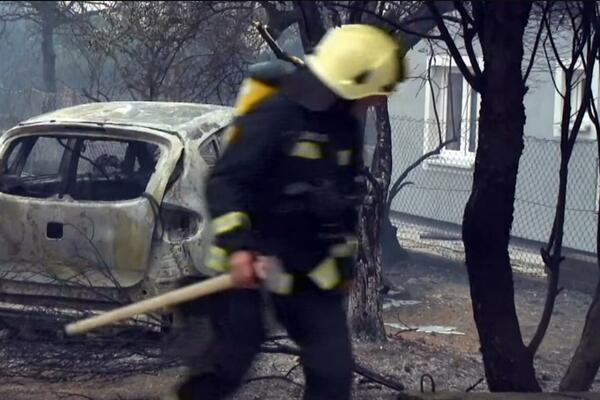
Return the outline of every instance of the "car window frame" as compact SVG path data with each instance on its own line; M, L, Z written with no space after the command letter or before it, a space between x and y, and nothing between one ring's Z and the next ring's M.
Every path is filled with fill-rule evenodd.
M209 135L198 144L197 149L198 153L203 161L211 168L214 164L209 164L203 155L203 149L211 145L216 155L215 162L219 159L222 154L223 147L222 144L224 134L229 125L226 126L215 131Z
M128 145L132 145L136 143L143 143L155 145L158 149L160 153L158 157L157 164L162 156L163 149L160 144L144 140L121 138L105 137L101 135L62 135L59 133L40 133L31 135L19 136L9 139L12 142L2 156L2 164L1 173L21 177L28 160L33 150L40 138L54 139L58 141L63 150L60 158L58 171L56 173L56 177L58 185L57 198L62 199L66 196L70 196L69 192L73 188L77 181L78 175L78 166L84 146L85 140L105 140L122 142ZM13 150L18 152L13 163L16 166L12 169L8 162L8 158ZM133 199L111 200L76 200L84 202L109 202L133 200ZM138 150L134 155L134 160L141 158ZM25 143L18 149L14 148L20 143ZM136 199L145 198L143 194L134 198ZM150 183L146 182L146 187Z
M18 153L16 156L16 166L13 170L8 164L7 166L8 160L5 161L5 172L13 175L21 176L33 149L40 138L47 138L72 140L73 138L57 136L44 135L40 135L23 138L23 142L16 141L12 146L16 146L20 143L26 143L18 149ZM61 199L64 195L65 187L70 163L73 152L65 146L64 148L56 175L59 182L59 196ZM12 150L13 149L8 149L8 155Z

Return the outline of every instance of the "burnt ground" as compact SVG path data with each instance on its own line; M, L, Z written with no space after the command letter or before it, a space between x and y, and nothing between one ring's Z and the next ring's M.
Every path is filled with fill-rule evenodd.
M418 390L422 374L431 374L438 390L464 391L483 377L476 330L472 317L466 273L462 264L420 255L403 264L389 269L386 274L395 287L386 297L384 314L389 336L387 343L379 345L355 343L355 354L360 363L401 382L410 390ZM0 400L107 399L156 399L183 376L185 371L179 367L162 365L157 356L160 346L157 341L137 342L134 350L122 344L98 341L93 344L56 340L50 332L47 337L24 337L17 335L3 335L0 329ZM540 383L545 391L554 391L577 344L591 295L566 287L559 297L549 331L536 359L536 367ZM282 379L297 363L295 356L264 354L259 357L247 383L234 398L239 400L300 398L302 377L298 367ZM519 316L525 340L531 337L543 308L545 285L543 280L516 274L515 289ZM395 392L357 376L355 380L355 399L393 399ZM454 334L423 332L417 329L447 331ZM486 390L485 381L474 390ZM600 379L594 389L600 389ZM57 357L65 361L56 362Z

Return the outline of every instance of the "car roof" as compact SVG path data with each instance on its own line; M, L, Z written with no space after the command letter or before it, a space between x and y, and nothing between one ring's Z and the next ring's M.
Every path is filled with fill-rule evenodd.
M22 122L20 125L26 125L44 123L89 123L144 127L185 136L197 137L210 133L227 125L233 117L233 109L229 107L205 104L174 102L122 101L118 102L100 102L84 104L60 109L34 117Z

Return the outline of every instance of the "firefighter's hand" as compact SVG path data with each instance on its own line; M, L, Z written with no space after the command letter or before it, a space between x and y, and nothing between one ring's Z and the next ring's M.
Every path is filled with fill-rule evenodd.
M257 260L257 254L251 251L236 251L230 257L230 273L236 288L257 288L259 279L255 271L255 264Z

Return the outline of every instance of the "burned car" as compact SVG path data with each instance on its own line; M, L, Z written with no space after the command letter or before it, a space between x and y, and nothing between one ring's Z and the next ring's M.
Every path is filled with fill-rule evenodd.
M191 272L195 266L201 268L206 241L206 211L203 199L203 176L219 155L221 134L232 118L234 109L211 105L159 102L108 102L88 104L66 108L32 118L5 132L0 142L0 302L14 304L70 304L75 299L100 306L140 299L169 289L176 279Z

